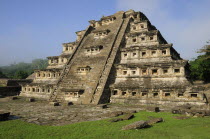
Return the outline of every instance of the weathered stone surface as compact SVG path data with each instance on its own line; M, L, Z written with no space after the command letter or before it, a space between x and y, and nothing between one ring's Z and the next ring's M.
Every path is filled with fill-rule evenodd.
M67 102L65 103L68 107L69 106L73 105L73 102Z
M129 120L133 118L134 116L134 114L130 113L131 114L126 114L121 118L124 120Z
M123 114L124 113L120 113L119 111L116 112L115 110L114 112L110 112L102 114L101 117L116 117Z
M192 117L204 117L206 115L204 114L197 113Z
M96 106L103 109L108 108L107 104L99 104L101 105L98 105Z
M28 98L28 101L31 102L35 102L35 98Z
M22 84L21 96L40 98L52 101L63 102L67 102L71 101L75 104L102 104L110 102L115 103L141 104L154 105L158 106L161 105L191 104L196 105L205 105L207 101L204 96L202 88L191 83L187 77L190 74L188 61L181 58L178 52L174 49L172 44L168 43L157 29L153 26L143 12L137 12L133 10L121 11L109 16L103 17L99 21L91 20L87 29L76 32L78 38L73 42L63 43L63 50L60 56L48 56L48 68L41 70L36 70L29 78L33 80L31 83ZM155 109L149 108L148 111L160 112L157 106Z
M59 106L60 105L59 102L50 102L49 104L53 106Z
M210 116L210 111L208 110L200 110L200 108L193 107L189 107L188 105L188 107L184 106L184 107L182 106L178 106L180 107L176 107L172 109L172 113L175 114L182 114L190 117L194 116L192 117L199 117Z
M206 110L205 112L205 116L210 116L210 110Z
M148 126L148 123L147 122L142 120L143 121L138 121L134 123L127 125L123 127L122 126L122 130L126 130L135 129L139 129L144 128Z
M13 96L9 98L11 98L11 100L17 100L19 98L15 96Z
M10 110L11 114L18 118L18 119L23 120L27 122L28 118L31 123L33 123L43 125L52 125L54 126L63 125L75 123L77 122L92 121L110 118L110 113L115 112L130 110L135 110L139 111L142 110L140 107L138 108L132 105L109 105L109 108L105 109L98 108L97 109L95 105L73 105L69 107L63 105L56 107L53 106L49 104L50 103L45 101L41 101L37 98L35 104L30 102L24 98L20 97L21 98L16 101L12 101L11 99L5 98L0 98L1 109L6 110ZM9 119L12 119L10 115ZM117 115L122 114L121 112ZM36 121L37 122L32 122L32 121ZM118 118L120 117L115 117Z
M0 110L0 121L8 120L9 116L10 116L10 112L6 111Z
M206 114L206 110L195 110L195 113L197 113L205 115ZM208 113L208 112L207 111L207 113Z
M147 107L147 111L154 112L160 112L160 108L159 107L155 107L149 106Z
M40 119L38 118L31 118L26 121L30 123L32 122L34 122Z
M125 119L119 118L114 118L109 120L110 122L114 122L123 121Z
M180 106L172 108L172 113L175 114L185 114L185 112L191 113L193 111L189 108L191 107L185 106Z
M188 117L192 117L194 114L193 113L185 112L185 115Z
M21 86L3 86L5 87L0 87L0 96L2 97L11 96L15 96L19 94L20 94Z
M164 121L163 118L157 118L153 117L149 117L148 116L149 120L147 120L148 125L152 125L156 123L163 122Z
M185 109L192 109L192 106L188 104L180 106L179 105L180 108Z
M181 112L179 110L175 109L173 109L172 112L174 114L181 114Z
M116 117L124 114L123 113L122 111L115 111L117 112L112 112L110 113L110 117Z
M126 111L123 111L123 113L128 114L132 113L136 113L138 111L134 110L130 110Z

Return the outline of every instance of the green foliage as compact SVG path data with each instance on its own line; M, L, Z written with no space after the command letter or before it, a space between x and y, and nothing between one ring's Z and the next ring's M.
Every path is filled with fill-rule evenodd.
M48 65L48 60L46 59L36 59L32 61L31 66L32 69L45 69Z
M0 78L7 78L2 72L0 69Z
M27 72L23 71L16 71L14 77L16 79L24 79L28 77L29 76Z
M207 45L206 45L197 52L200 53L204 53L204 57L205 59L210 58L210 45L208 45L210 42L207 42Z
M21 62L16 64L12 64L9 66L5 66L1 67L2 72L9 78L16 78L21 79L25 78L29 75L32 74L35 69L45 69L47 67L48 63L49 62L45 59L36 59L31 62L33 63L27 63Z
M210 82L210 77L209 79L210 75L210 45L207 45L205 46L201 49L200 49L199 53L203 53L203 55L198 56L195 60L191 61L190 62L191 77L194 80L202 80L206 82Z
M43 126L32 124L27 123L19 120L15 120L0 122L0 138L13 138L20 139L24 138L33 139L62 138L71 139L115 139L121 138L119 139L137 139L141 138L150 139L167 139L171 138L176 139L191 139L210 138L209 130L210 131L210 117L204 118L193 118L182 120L174 119L173 116L177 116L170 113L163 113L145 112L141 111L143 112L136 113L134 118L130 120L123 121L112 123L108 122L108 120L93 121L77 123L69 125L61 126ZM158 117L162 117L165 121L161 123L158 123L153 126L152 127L138 130L121 130L122 127L133 122L141 120L147 120L148 116Z

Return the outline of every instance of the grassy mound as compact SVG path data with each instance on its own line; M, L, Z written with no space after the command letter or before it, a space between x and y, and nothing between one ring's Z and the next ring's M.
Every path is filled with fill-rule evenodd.
M93 139L111 139L115 138L126 139L134 139L139 138L154 139L161 138L159 139L167 138L171 138L175 139L178 138L189 139L196 138L194 139L205 138L210 138L210 118L193 118L182 120L175 119L172 117L177 116L169 113L162 113L144 112L140 112L135 114L135 118L130 120L113 123L108 122L108 120L104 120L87 122L78 123L69 125L61 126L42 126L28 123L18 120L13 120L0 122L0 138L4 139L13 138L17 139L28 138L32 139L51 138L63 138L84 139L88 138ZM124 131L120 129L124 126L133 122L141 120L148 120L147 116L161 117L166 121L164 122L155 124L153 127L144 129L136 130L132 130Z

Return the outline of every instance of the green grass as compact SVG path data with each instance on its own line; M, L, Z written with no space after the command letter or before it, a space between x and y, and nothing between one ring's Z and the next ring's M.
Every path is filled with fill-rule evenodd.
M61 126L41 126L24 122L19 120L12 120L8 121L0 122L0 139L7 139L9 138L14 139L20 139L25 138L34 139L60 138L87 139L85 138L92 139L110 139L114 138L118 139L137 139L141 138L150 139L155 139L159 138L162 139L167 138L174 139L178 138L189 139L205 139L210 138L210 118L193 118L182 120L178 120L173 118L175 115L168 113L139 112L135 114L135 118L127 121L122 121L114 123L107 122L109 120L104 120L88 122L83 122L69 125ZM164 118L165 122L155 124L153 127L145 129L123 131L121 130L122 126L129 124L136 121L143 120L147 120L148 116L160 117Z

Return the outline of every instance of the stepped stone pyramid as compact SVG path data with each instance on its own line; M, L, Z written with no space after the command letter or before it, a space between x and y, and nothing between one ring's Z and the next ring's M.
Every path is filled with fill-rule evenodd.
M64 102L71 102L75 104L97 104L110 102L115 103L144 104L183 104L187 103L199 105L205 104L204 92L190 83L189 78L189 66L187 61L182 59L177 51L164 39L159 30L151 24L147 17L143 13L130 10L128 12L120 11L110 16L103 17L98 21L93 20L89 21L90 25L84 30L76 32L77 38L76 42L63 43L63 51L61 55L48 57L49 65L45 70L36 70L31 77L33 79L31 83L22 84L21 96L40 98L51 101Z

